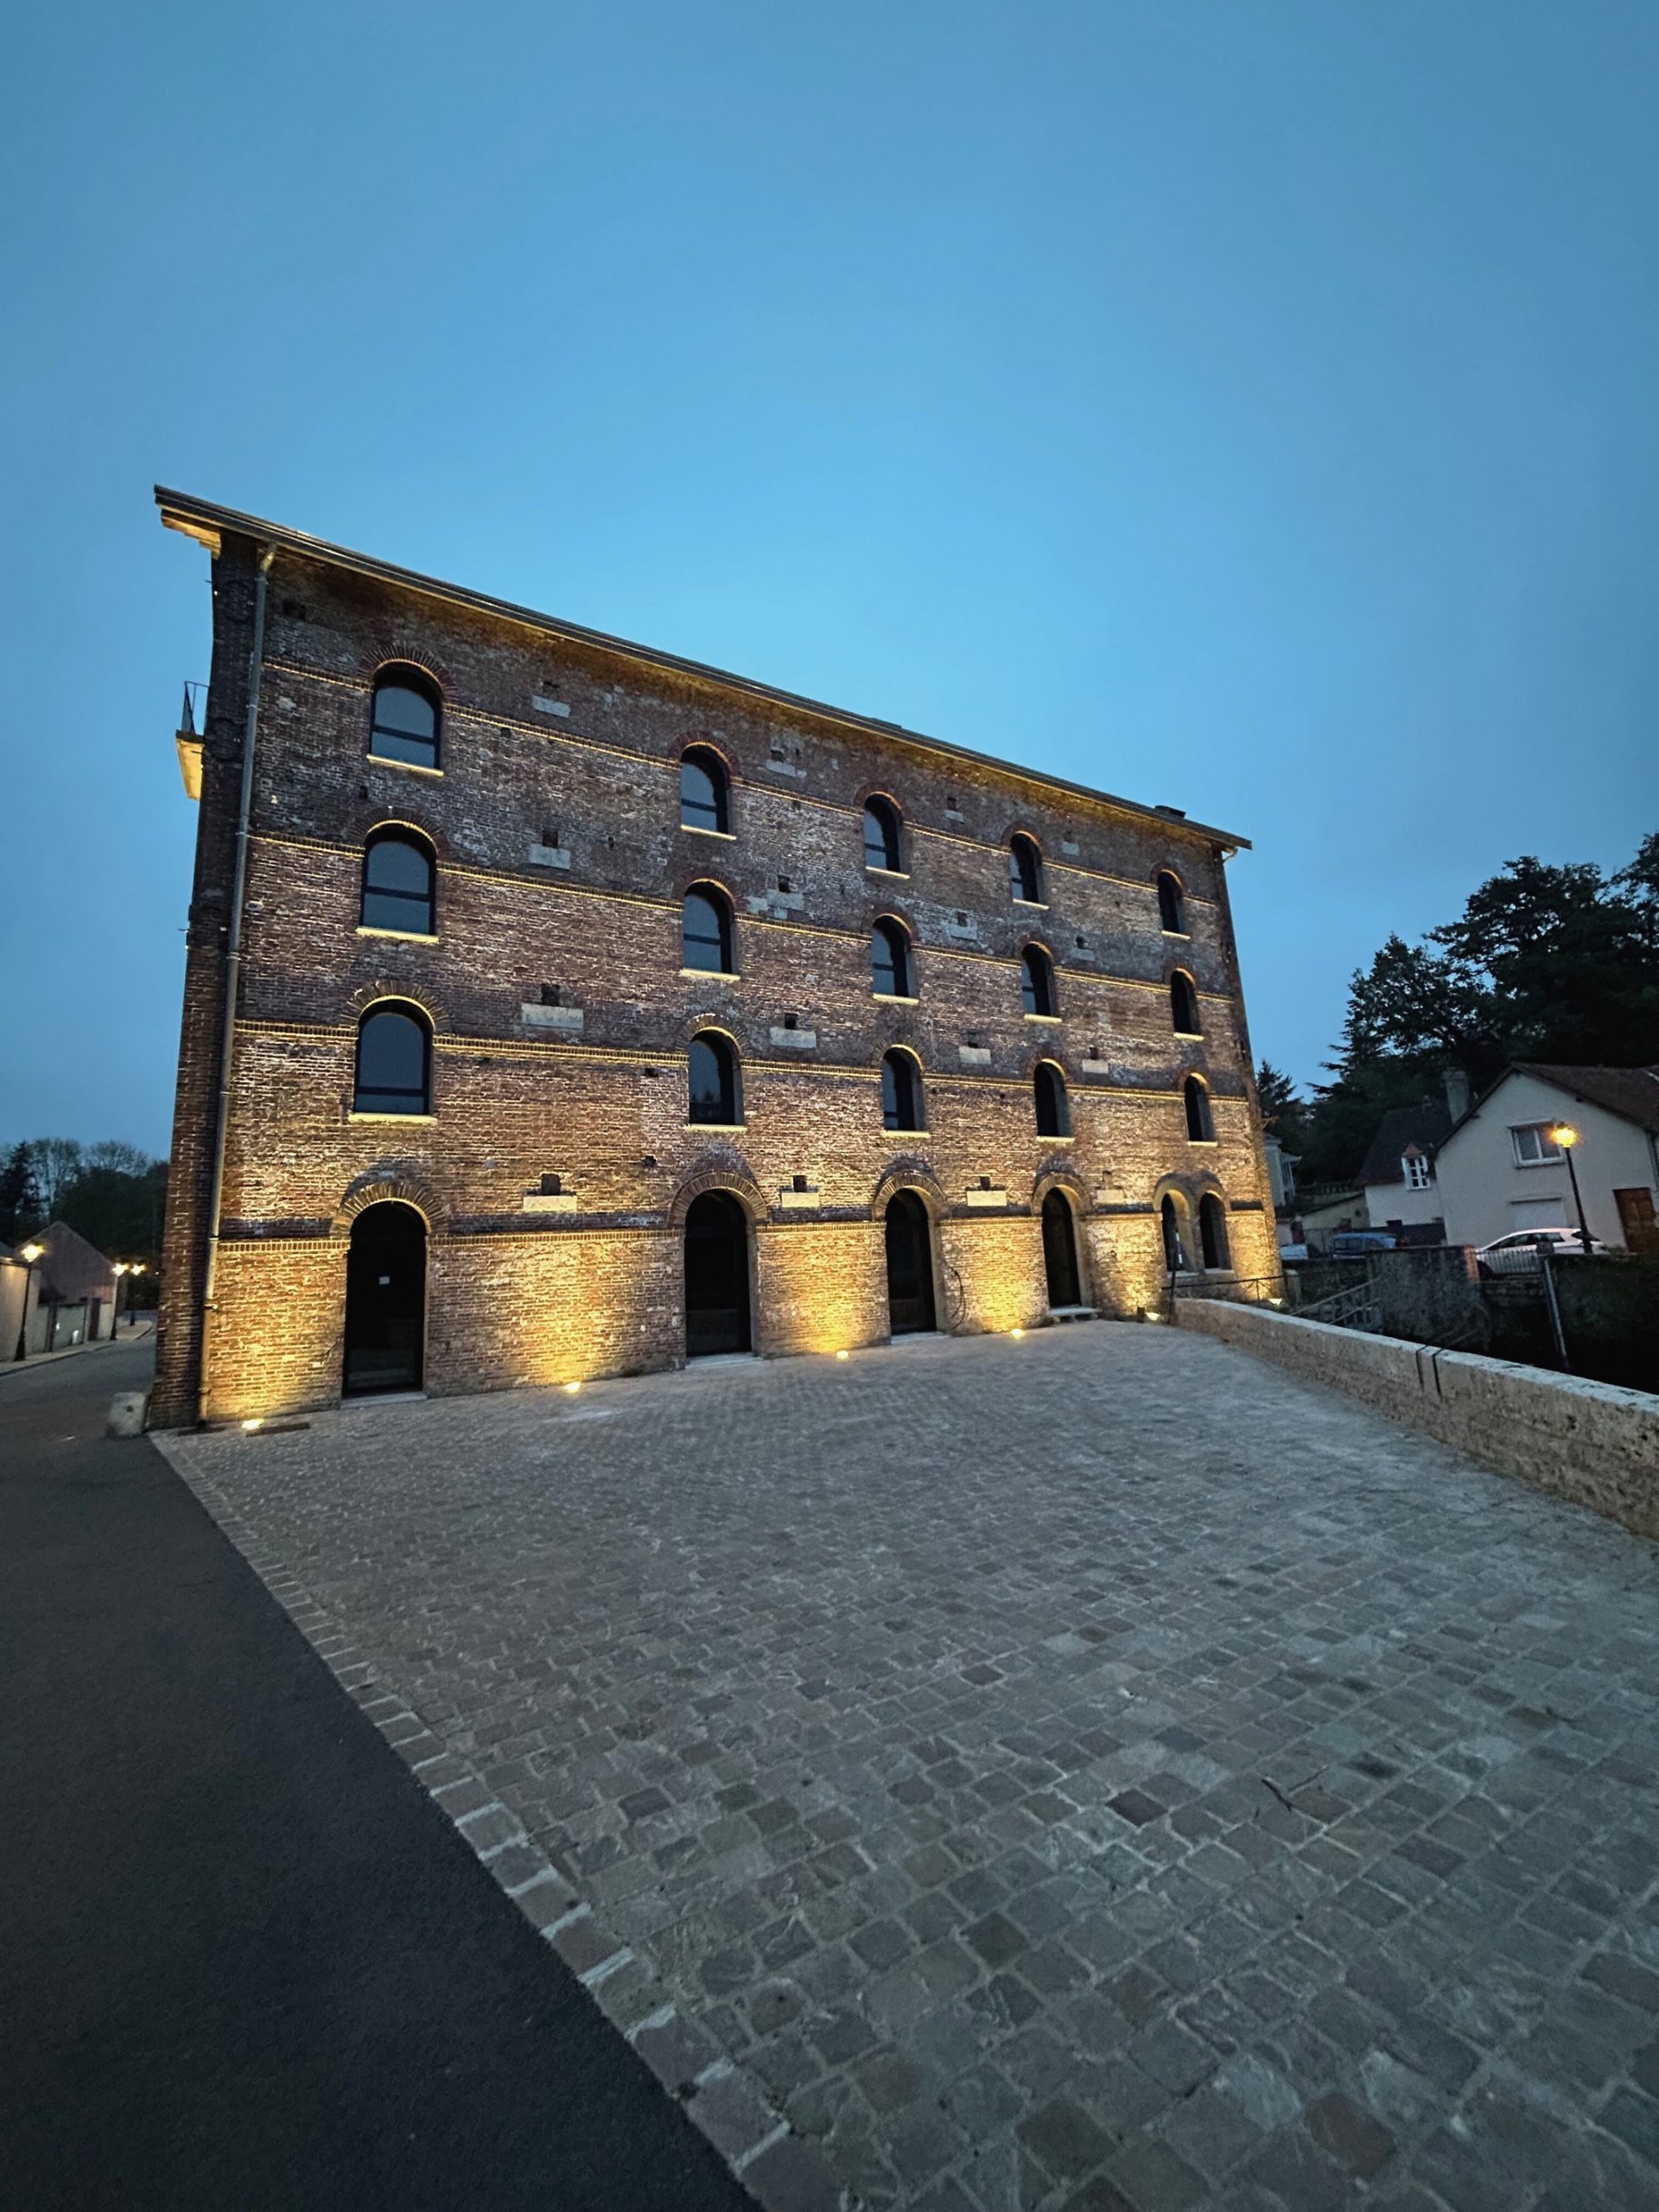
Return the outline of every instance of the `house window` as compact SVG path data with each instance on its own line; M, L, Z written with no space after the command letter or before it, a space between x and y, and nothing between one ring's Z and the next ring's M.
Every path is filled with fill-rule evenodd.
M1231 1265L1224 1211L1221 1200L1213 1193L1206 1193L1201 1201L1199 1208L1199 1226L1203 1267L1207 1269L1228 1269Z
M1161 1201L1160 1216L1166 1268L1173 1274L1189 1272L1191 1264L1188 1249L1187 1217L1185 1205L1172 1194L1166 1194Z
M408 1004L382 1004L365 1014L359 1027L353 1109L357 1114L427 1115L430 1110L431 1031L423 1014Z
M387 830L372 834L365 847L361 892L360 924L365 927L429 937L435 933L434 860L429 848L404 830Z
M1511 1125L1510 1131L1516 1163L1521 1166L1559 1163L1564 1155L1551 1136L1552 1123Z
M1016 900L1031 904L1043 904L1043 888L1041 857L1035 842L1025 833L1015 833L1010 840L1009 857L1012 895Z
M1169 990L1173 1027L1178 1034L1196 1036L1200 1033L1196 990L1191 976L1180 970L1176 970L1170 978Z
M921 1107L921 1090L918 1065L908 1053L892 1050L884 1056L880 1069L883 1128L892 1131L915 1131L925 1127Z
M863 818L865 865L868 868L895 873L902 871L902 854L899 818L896 808L885 798L873 797L865 805Z
M375 757L415 766L436 768L439 763L440 696L429 678L413 668L391 668L380 672L374 687L368 751Z
M1027 947L1022 954L1020 966L1022 1001L1025 1013L1029 1015L1051 1016L1055 1014L1057 1007L1052 966L1046 952L1039 946Z
M716 1033L702 1033L691 1039L688 1050L689 1098L689 1122L734 1126L741 1122L735 1056L729 1040Z
M1183 890L1179 880L1170 870L1161 870L1157 874L1155 880L1161 928L1166 933L1185 935L1186 931Z
M1432 1165L1428 1158L1421 1154L1410 1154L1402 1156L1402 1164L1405 1184L1409 1190L1419 1192L1431 1188L1433 1181Z
M1071 1134L1069 1104L1063 1073L1052 1062L1040 1062L1033 1074L1033 1088L1037 1131L1040 1135L1062 1138Z
M683 967L722 975L733 973L732 911L724 893L714 886L698 886L686 892L683 903Z
M880 918L873 926L871 939L871 959L873 990L879 996L907 997L912 995L908 940L901 925L890 918Z
M708 747L689 748L680 760L681 826L725 834L729 832L729 787L724 764Z
M1208 1093L1205 1084L1197 1077L1187 1077L1183 1088L1187 1136L1192 1141L1211 1141L1214 1135Z

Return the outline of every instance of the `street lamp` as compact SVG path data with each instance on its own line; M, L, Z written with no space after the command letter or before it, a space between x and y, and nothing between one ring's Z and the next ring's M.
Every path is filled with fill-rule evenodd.
M14 1358L16 1362L26 1358L26 1338L32 1277L35 1266L44 1255L44 1246L31 1241L19 1249L26 1264L25 1286L18 1339Z
M111 1343L118 1339L122 1279L130 1270L130 1263L112 1262L112 1272L114 1279L111 1338Z
M1588 1256L1592 1254L1592 1239L1589 1233L1573 1158L1573 1148L1579 1140L1579 1132L1572 1124L1558 1122L1551 1126L1548 1132L1550 1140L1565 1154L1578 1217L1580 1237L1584 1255Z

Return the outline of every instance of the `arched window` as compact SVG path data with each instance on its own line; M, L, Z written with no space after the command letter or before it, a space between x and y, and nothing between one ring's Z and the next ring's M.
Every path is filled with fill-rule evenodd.
M908 997L913 995L909 943L903 927L894 920L884 918L874 922L871 938L871 962L874 994L883 996Z
M885 1054L881 1065L881 1090L883 1128L891 1131L916 1131L925 1128L918 1064L908 1053L894 1050Z
M1195 1036L1201 1033L1196 992L1192 977L1181 970L1176 970L1170 978L1169 988L1173 1028L1177 1033Z
M687 891L683 900L683 967L721 975L734 973L732 912L727 896L716 886L700 885Z
M680 772L681 826L722 833L729 833L729 785L724 764L715 753L705 747L691 747L682 755Z
M1033 1083L1037 1130L1040 1135L1065 1138L1071 1134L1068 1097L1062 1072L1052 1062L1040 1062L1034 1071Z
M431 1033L429 1023L419 1009L405 1002L379 1004L365 1013L359 1027L353 1110L359 1114L425 1115L430 1112Z
M359 923L365 927L429 937L435 933L434 861L429 849L411 832L397 827L372 832L365 849Z
M440 696L431 679L416 669L397 666L382 670L375 681L368 751L375 757L416 766L435 768L439 766Z
M1167 1193L1161 1201L1160 1212L1166 1268L1172 1273L1189 1273L1191 1266L1186 1230L1186 1217L1185 1205L1173 1195Z
M689 1122L736 1126L741 1121L735 1054L728 1039L716 1033L706 1032L693 1037L688 1049L689 1092Z
M1179 879L1170 870L1160 870L1155 878L1161 929L1167 933L1186 935L1184 895Z
M1213 1140L1214 1134L1207 1089L1199 1077L1190 1076L1185 1079L1183 1088L1187 1136L1193 1141L1209 1141Z
M1044 899L1041 856L1035 842L1025 833L1015 833L1011 839L1009 854L1012 894L1016 900L1033 904L1042 904Z
M1052 1016L1058 1011L1052 966L1046 952L1039 946L1031 945L1021 955L1020 970L1022 999L1025 1013L1029 1015Z
M1202 1199L1199 1207L1200 1239L1203 1267L1207 1269L1228 1269L1231 1266L1224 1211L1221 1200L1213 1193L1206 1193Z
M872 797L865 805L863 818L865 866L868 868L896 873L903 870L899 818L897 810L886 798Z

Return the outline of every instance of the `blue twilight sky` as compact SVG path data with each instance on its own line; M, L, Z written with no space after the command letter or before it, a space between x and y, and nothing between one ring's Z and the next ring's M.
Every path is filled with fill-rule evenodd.
M1255 1049L1310 1079L1338 1030L1348 976L1393 929L1413 934L1453 913L1476 881L1521 851L1619 865L1659 817L1654 734L1659 663L1659 11L1649 0L868 0L543 4L117 7L92 0L14 21L0 179L6 310L0 341L5 865L0 870L0 1141L53 1132L166 1147L194 823L172 757L180 684L208 669L207 558L156 521L156 480L486 590L1225 825L1255 840L1231 872Z

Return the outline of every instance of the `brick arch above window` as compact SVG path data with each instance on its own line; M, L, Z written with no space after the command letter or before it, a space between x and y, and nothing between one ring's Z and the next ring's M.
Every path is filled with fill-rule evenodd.
M450 1029L448 1009L440 997L423 986L419 990L412 989L405 980L383 976L353 991L346 1002L354 1028L364 1015L378 1002L394 1001L408 1004L425 1017L435 1039Z
M359 670L366 685L372 687L383 675L405 668L426 677L438 690L446 708L459 701L455 680L446 664L435 658L424 644L417 646L385 643L381 650L359 656Z
M448 1209L423 1177L402 1165L379 1165L364 1173L348 1185L329 1224L331 1237L348 1238L354 1218L372 1205L386 1202L405 1203L423 1216L429 1235L441 1236L448 1233Z

